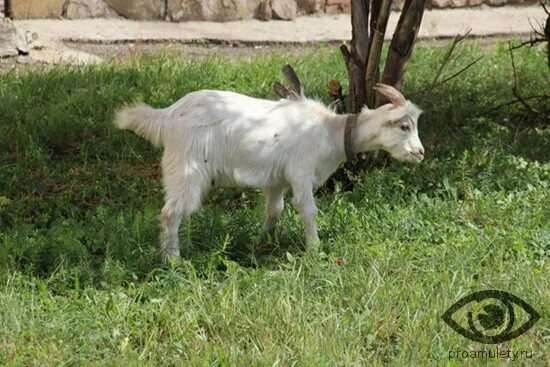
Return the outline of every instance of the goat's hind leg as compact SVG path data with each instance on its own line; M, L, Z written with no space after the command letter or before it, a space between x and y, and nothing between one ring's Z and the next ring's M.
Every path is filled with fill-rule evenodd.
M284 195L287 190L287 188L283 186L278 186L274 187L270 187L262 189L265 197L265 216L264 229L268 234L272 234L275 228L275 226L281 213L284 208Z
M161 231L160 238L160 248L164 261L172 257L180 257L180 251L178 237L178 231L180 223L183 217L183 212L179 207L177 200L172 200L168 199L161 211L160 218Z
M178 237L178 232L181 221L189 216L199 209L203 194L206 189L203 176L196 170L187 169L185 163L175 164L171 160L163 158L163 170L165 194L165 204L160 215L161 232L160 245L160 249L165 262L171 257L180 257L180 249Z

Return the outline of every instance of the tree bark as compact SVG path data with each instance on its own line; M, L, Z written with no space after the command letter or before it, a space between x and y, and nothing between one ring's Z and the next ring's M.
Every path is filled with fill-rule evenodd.
M375 96L376 94L373 88L375 84L379 81L380 75L380 57L387 25L390 14L392 0L373 0L370 26L371 34L368 51L365 74L365 83L364 88L366 97L365 100L367 106L373 108L375 104Z
M382 82L392 86L401 91L404 80L404 77L409 59L411 55L421 22L426 2L426 0L406 0L389 48L382 78ZM377 94L375 106L385 103L385 99Z
M351 50L344 45L340 48L345 60L346 66L348 71L349 85L349 94L347 110L350 112L357 112L365 103L365 70L367 58L369 38L368 27L369 5L369 0L351 0L352 36L351 45Z

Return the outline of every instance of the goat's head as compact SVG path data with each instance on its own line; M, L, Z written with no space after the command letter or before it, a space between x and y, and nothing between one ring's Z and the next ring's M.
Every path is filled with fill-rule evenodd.
M412 103L406 100L402 94L394 88L384 84L378 83L375 88L377 92L388 99L390 103L382 106L374 110L370 110L365 107L359 115L358 119L359 123L357 129L358 140L356 140L359 150L368 150L381 149L389 152L391 156L399 160L413 162L419 162L423 160L424 156L424 149L418 135L418 119L422 111Z

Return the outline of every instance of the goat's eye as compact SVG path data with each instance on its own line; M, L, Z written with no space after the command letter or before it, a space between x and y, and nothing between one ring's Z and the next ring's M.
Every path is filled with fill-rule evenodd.
M410 131L410 126L407 124L402 124L401 126L401 130L406 131Z

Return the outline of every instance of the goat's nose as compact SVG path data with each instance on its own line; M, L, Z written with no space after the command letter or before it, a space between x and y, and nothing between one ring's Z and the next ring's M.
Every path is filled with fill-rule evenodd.
M420 148L419 150L419 154L423 156L425 155L425 151L424 148Z

